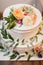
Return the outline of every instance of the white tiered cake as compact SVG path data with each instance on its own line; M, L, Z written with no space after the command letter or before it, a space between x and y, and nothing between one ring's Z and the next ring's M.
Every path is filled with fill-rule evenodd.
M12 29L10 29L10 26L9 21L8 24L9 24L8 27L9 28L8 31L13 37L15 39L19 38L20 39L26 39L27 40L35 35L38 31L39 26L41 22L42 18L40 11L34 7L30 5L26 4L15 4L17 5L8 6L10 7L6 8L3 14L3 17L7 17L11 14L8 13L12 12L13 16L17 19L16 24L16 26L12 28L11 26ZM11 12L11 10L12 10L12 11ZM14 19L14 21L15 21L15 20ZM5 20L5 22L6 22L6 21ZM12 25L12 22L11 23Z
M12 5L6 8L3 14L5 25L6 23L5 27L7 30L7 32L11 34L11 35L14 39L15 40L20 39L20 42L18 46L17 45L17 50L21 52L27 51L33 47L31 46L30 42L33 42L29 40L31 39L30 38L34 37L35 36L36 36L37 31L38 33L39 26L41 22L42 18L40 11L34 7L30 5L26 4L15 4L17 5ZM33 43L33 45L36 46L36 45L40 45L40 42L41 42L43 37L39 35L38 37L38 41L36 43L36 39ZM26 44L22 45L21 42L24 38L25 39L25 43ZM9 45L10 44L6 45L6 43L5 42L3 43L10 48ZM3 39L3 41L6 41L8 40ZM29 48L27 47L29 44ZM24 51L24 49L25 49L25 50ZM39 40L40 40L40 41L39 41Z

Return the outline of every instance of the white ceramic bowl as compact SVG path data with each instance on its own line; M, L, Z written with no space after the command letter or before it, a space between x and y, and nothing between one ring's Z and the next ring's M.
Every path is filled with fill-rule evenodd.
M18 39L26 39L27 40L31 37L35 35L38 31L39 26L41 22L42 18L40 11L34 7L30 5L26 4L15 4L17 5L12 5L6 8L4 12L3 13L3 17L7 17L9 14L11 8L13 7L14 8L18 8L22 6L26 6L31 7L33 8L37 16L37 19L35 25L31 27L22 27L20 28L16 27L10 30L7 31L14 37L14 39L20 38Z

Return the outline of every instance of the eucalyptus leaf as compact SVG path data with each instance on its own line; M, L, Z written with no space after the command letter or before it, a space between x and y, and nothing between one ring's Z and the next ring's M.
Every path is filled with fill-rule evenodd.
M13 53L10 57L10 59L15 59L19 54L17 51L13 50Z
M13 37L9 34L8 33L9 40L10 38L13 42L14 41Z
M42 34L39 30L38 33L35 35L39 35L39 34L43 35L43 32Z
M25 54L28 55L28 52L26 50Z
M19 42L19 39L17 39L17 42Z
M40 31L38 31L36 35L39 35L40 33Z
M18 60L26 55L19 55L17 59Z
M15 20L17 20L13 15L11 11L8 17L4 17L4 19L8 22L6 23L13 22Z
M12 54L10 57L10 59L14 59L18 56L16 54Z
M15 48L20 44L18 43L16 43L14 47Z
M19 55L19 52L18 52L14 50L13 49L13 53L16 53L14 54Z
M1 45L0 44L0 49L4 49L5 48Z
M3 18L7 21L7 23L11 22L10 18L6 17Z
M11 17L12 21L16 20L17 22L17 20L13 14L11 13L13 12L10 12L9 17L10 19Z
M11 11L8 17L4 17L4 18L7 22L8 23L7 28L10 29L16 26L16 22L17 20L13 15Z
M41 35L43 35L43 33L40 32Z
M3 31L2 32L3 38L7 39L8 38L7 35L7 31L5 30Z
M28 55L28 59L26 60L30 60L30 59L32 56L33 55Z
M32 50L32 51L35 55L35 50L33 49Z
M16 25L15 21L13 22L8 24L7 29L11 29L15 27Z
M24 39L23 38L22 43L24 43Z
M5 28L4 27L4 21L2 24L1 33L3 36L3 38L7 39L7 32Z
M7 39L8 37L7 38L7 33L6 29L2 28L4 29L1 29L1 33L3 36L3 38Z

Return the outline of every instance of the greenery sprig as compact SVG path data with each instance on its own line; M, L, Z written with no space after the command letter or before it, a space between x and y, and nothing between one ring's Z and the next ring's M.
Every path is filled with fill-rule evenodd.
M4 26L4 23L2 24L1 33L4 39L12 39L10 40L14 41L13 37L8 33L7 32L7 31Z
M16 26L16 22L17 20L13 15L11 11L8 17L4 17L3 19L8 22L6 23L8 24L7 27L9 29L11 29L15 27Z

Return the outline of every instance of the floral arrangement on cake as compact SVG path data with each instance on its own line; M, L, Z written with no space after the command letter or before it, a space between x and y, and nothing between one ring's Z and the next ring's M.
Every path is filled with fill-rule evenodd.
M15 27L16 26L17 26L21 27L22 25L27 26L31 26L35 24L36 22L37 16L33 9L33 8L25 6L18 8L13 9L15 8L11 8L11 10L8 17L4 17L4 20L8 21L7 22L7 29L11 29Z

